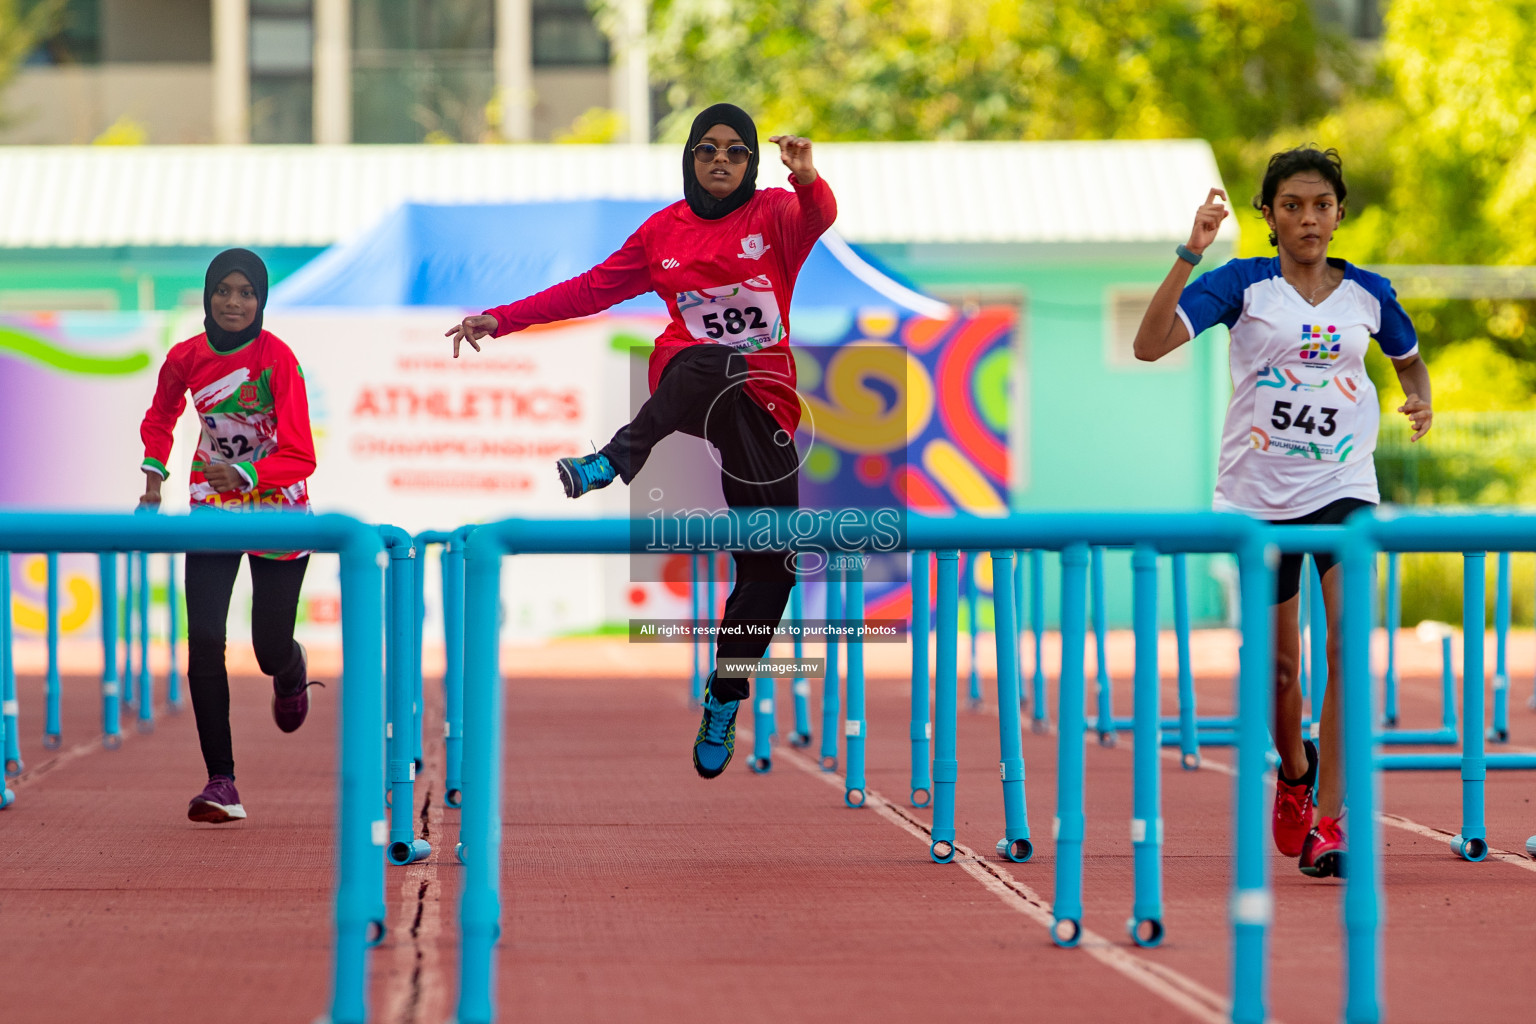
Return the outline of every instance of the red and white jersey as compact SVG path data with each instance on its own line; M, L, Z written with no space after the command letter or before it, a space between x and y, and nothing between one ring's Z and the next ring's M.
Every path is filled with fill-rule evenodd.
M824 177L802 187L790 177L794 192L776 188L759 189L745 205L716 221L700 218L681 200L649 217L618 251L593 269L522 300L484 311L497 320L496 337L541 324L590 315L648 291L655 291L666 303L672 319L657 341L648 366L649 387L653 392L668 361L686 345L723 344L743 353L750 373L745 392L793 434L802 412L796 390L795 364L789 352L789 310L797 274L818 238L836 219L836 201Z
M142 466L165 477L175 428L190 395L202 427L199 442L190 471L192 505L230 510L276 509L309 510L307 479L316 465L303 373L291 349L272 333L263 330L253 341L226 354L214 350L203 333L173 346L160 370L156 392L140 428L146 454ZM205 467L216 464L236 466L248 485L243 489L217 492L206 482Z

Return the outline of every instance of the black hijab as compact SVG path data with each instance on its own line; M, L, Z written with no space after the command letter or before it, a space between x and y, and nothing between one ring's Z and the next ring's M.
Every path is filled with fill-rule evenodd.
M210 264L206 273L203 299L205 329L210 345L219 352L229 352L253 340L262 330L264 308L268 295L268 273L264 263L255 253L243 248L232 248L219 253ZM257 311L251 324L242 332L232 333L219 326L211 311L211 301L215 288L226 276L235 271L241 272L250 281L258 302Z
M757 130L752 118L738 106L720 102L698 113L692 125L683 157L684 196L691 210L700 218L712 220L724 217L747 203L755 193L759 160ZM741 183L731 194L722 199L712 196L698 179L693 151L712 126L722 124L734 129L751 152Z

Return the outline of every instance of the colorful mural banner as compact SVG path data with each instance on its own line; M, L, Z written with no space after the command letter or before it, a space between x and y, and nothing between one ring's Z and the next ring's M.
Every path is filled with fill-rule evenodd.
M598 317L531 331L453 361L441 334L457 310L412 309L380 312L328 311L285 312L268 325L294 349L306 371L319 464L310 486L317 512L337 511L419 532L515 515L624 515L631 510L620 486L570 502L560 490L553 461L603 444L634 405L634 369L661 325L657 317ZM1010 473L1008 430L1015 310L998 306L935 321L878 310L796 310L796 365L803 405L801 494L804 505L991 513L1007 508ZM143 488L138 430L164 354L173 343L200 331L199 317L185 313L0 315L0 490L0 508L131 510ZM689 567L686 557L666 557L658 575L639 576L598 559L521 558L507 573L507 622L513 636L543 636L591 629L632 616L671 617L687 614ZM90 611L66 616L65 633L96 632L96 573L88 555L65 560L64 604ZM336 632L336 576L317 558L306 583L305 628L316 641ZM167 511L186 509L185 479L198 424L190 415L179 427L166 490ZM904 583L872 584L866 606L873 617L904 615L911 599ZM25 600L17 602L17 626L27 633L40 626ZM238 617L248 605L244 586L232 604ZM727 578L723 555L716 579Z

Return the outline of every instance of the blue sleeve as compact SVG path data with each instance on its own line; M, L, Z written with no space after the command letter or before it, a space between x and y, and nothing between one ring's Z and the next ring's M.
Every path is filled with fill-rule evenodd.
M1244 291L1250 282L1243 266L1244 261L1233 260L1202 275L1185 287L1180 297L1177 311L1193 338L1218 323L1224 324L1230 329L1242 313Z
M1373 336L1382 352L1390 357L1403 358L1416 352L1418 345L1416 331L1408 315L1401 305L1389 280L1381 275L1361 273L1361 285L1378 301L1380 308L1380 323Z

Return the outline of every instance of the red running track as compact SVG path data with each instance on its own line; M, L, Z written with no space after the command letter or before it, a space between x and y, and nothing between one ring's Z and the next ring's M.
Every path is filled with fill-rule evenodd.
M1165 761L1167 942L1157 951L1135 950L1124 936L1131 898L1129 736L1118 749L1089 748L1085 948L1059 951L1049 941L1056 737L1025 736L1035 860L1014 866L989 855L1002 827L993 709L961 714L958 826L961 845L988 855L941 867L927 861L926 812L907 809L905 681L871 682L869 786L896 804L844 809L841 782L781 745L769 776L745 770L746 734L736 764L718 781L698 780L687 757L696 722L677 679L523 679L509 683L500 1001L503 1021L1016 1021L1213 1021L1225 1018L1231 783L1216 749L1198 773ZM101 751L95 681L66 678L64 751L41 750L41 680L21 679L23 752L28 764L15 805L0 815L0 1019L17 1024L58 1021L312 1021L329 997L335 691L317 691L311 722L291 737L271 725L266 682L242 677L233 687L237 774L250 820L227 826L193 825L182 813L203 779L191 714L160 715L156 732ZM1385 810L1424 829L1387 826L1387 1008L1389 1021L1529 1020L1536 1001L1536 863L1513 854L1475 866L1455 859L1444 839L1460 822L1456 773L1396 774L1385 779ZM438 1023L450 1016L455 985L456 813L441 809L440 703L429 701L427 766L417 793L436 853L427 864L389 869L390 935L373 958L375 1020ZM1340 1018L1339 883L1308 880L1276 854L1272 1015L1289 1024ZM1490 843L1508 853L1536 828L1536 779L1529 773L1492 773L1488 786ZM1404 682L1404 727L1437 723L1437 680L1425 676ZM1536 746L1536 715L1519 705L1512 712L1512 746ZM1202 712L1220 714L1229 682L1202 680Z

